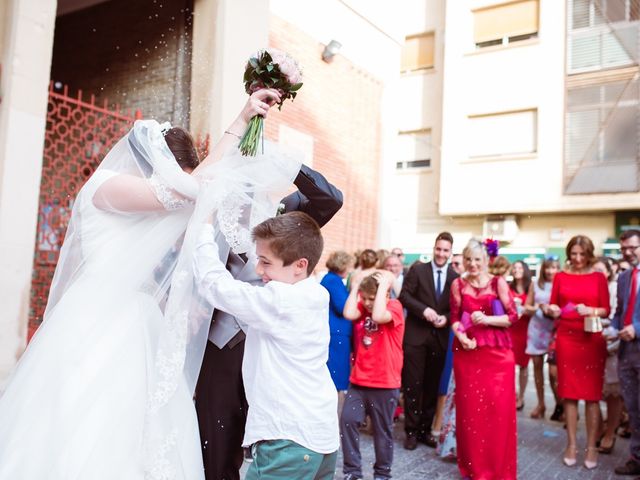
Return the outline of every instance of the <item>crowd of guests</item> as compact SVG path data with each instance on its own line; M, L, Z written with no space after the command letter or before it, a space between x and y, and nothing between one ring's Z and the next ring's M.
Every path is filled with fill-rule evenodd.
M434 448L440 457L456 459L462 478L515 479L517 475L517 430L516 411L524 409L529 366L532 362L537 402L527 413L532 419L546 419L544 368L546 364L555 405L548 418L565 424L567 441L561 461L570 468L581 460L586 469L597 469L599 454L611 454L618 434L631 437L629 461L615 469L617 474L640 475L640 346L635 333L639 326L637 265L640 254L640 230L626 230L620 237L622 260L595 256L593 242L583 234L573 237L566 246L566 261L563 265L555 255L544 259L535 273L521 260L511 263L490 243L471 239L460 253L453 254L454 238L446 231L436 237L431 261L406 267L402 250L363 250L355 255L334 251L326 261L328 272L320 282L331 294L329 367L338 395L344 480L363 478L358 434L366 423L373 434L375 452L374 479L390 478L393 459L393 423L404 409L404 449L415 450L420 442ZM577 445L578 401L585 401L586 445ZM606 422L600 410L606 404Z

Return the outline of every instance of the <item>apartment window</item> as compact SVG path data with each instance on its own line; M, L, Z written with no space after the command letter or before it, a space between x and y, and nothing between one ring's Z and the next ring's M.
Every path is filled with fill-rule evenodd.
M600 25L605 23L628 22L635 21L640 19L640 2L637 0L571 0L571 6L570 10L571 14L570 23L572 30Z
M570 11L569 24L570 28L568 64L569 73L576 73L632 65L638 56L638 41L639 33L637 21L640 17L640 2L636 0L572 0Z
M432 150L431 130L418 130L416 131L410 131L400 132L398 136L398 154L396 164L396 169L400 171L405 170L409 170L421 168L426 168L431 166Z
M473 11L474 17L474 40L477 48L507 44L536 37L538 33L539 11L539 0L521 0L482 8Z
M537 109L520 111L472 116L469 117L469 156L473 158L524 155L537 152Z
M570 62L569 72L574 73L633 65L637 54L637 46L638 30L637 26L629 26L624 28L591 30L572 34L569 46L570 50L569 58Z
M401 58L401 72L405 73L433 68L434 62L435 36L433 32L416 35L408 36L402 49Z
M608 163L609 164L626 164L635 163L638 155L640 116L638 100L640 92L637 80L630 82L620 82L572 89L568 91L565 137L565 163L570 167Z

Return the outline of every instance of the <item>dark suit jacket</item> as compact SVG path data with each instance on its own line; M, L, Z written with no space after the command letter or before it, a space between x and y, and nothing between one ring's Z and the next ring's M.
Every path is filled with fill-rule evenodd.
M612 320L612 326L620 330L624 327L623 323L629 306L630 288L631 276L633 268L623 271L618 277L617 282L617 305L615 314ZM633 315L632 320L636 333L637 339L640 334L640 294L636 298L636 303ZM622 341L620 345L620 355L624 351L626 342ZM640 275L638 279L640 282Z
M301 211L309 215L321 226L325 225L335 214L341 208L343 201L342 193L325 179L321 174L303 165L294 182L299 190L284 198L282 202L285 206L285 212ZM238 323L236 319L229 314L222 315L215 310L211 321L213 321L209 338L213 342L215 336L220 344L229 345L231 348L243 340L244 336L230 336L230 329L237 329ZM253 272L242 279L246 282L260 284L259 277ZM230 261L237 261L233 257L237 255L231 251L227 263L228 270ZM247 258L237 258L238 262L245 262Z
M284 213L296 211L301 211L309 215L317 222L320 227L324 226L339 210L343 203L343 196L342 192L326 180L324 176L308 167L306 165L302 165L301 169L294 182L298 190L284 198L281 203L285 206Z
M436 301L432 262L425 264L417 264L411 267L404 279L399 299L408 312L406 320L404 342L410 345L420 345L435 337L442 348L446 349L448 341L449 327L437 328L423 317L423 311L428 307L434 309L438 314L446 316L449 322L450 308L450 288L453 281L458 276L450 265L447 268L447 277L440 298Z

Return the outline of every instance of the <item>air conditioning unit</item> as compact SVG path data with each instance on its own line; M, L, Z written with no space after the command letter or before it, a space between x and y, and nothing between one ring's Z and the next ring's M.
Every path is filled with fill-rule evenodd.
M495 216L487 217L483 223L483 238L492 238L496 240L510 242L514 240L519 231L517 220L515 215L505 215L501 216Z

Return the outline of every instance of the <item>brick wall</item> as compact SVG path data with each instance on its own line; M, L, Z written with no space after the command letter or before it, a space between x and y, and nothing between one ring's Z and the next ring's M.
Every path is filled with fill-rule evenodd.
M177 125L188 126L191 59L191 29L193 0L162 1L158 0L114 0L59 17L56 21L51 79L69 85L70 95L82 88L86 98L93 93L100 102L105 98L109 99L111 109L118 103L123 110L141 110L145 118L155 118L162 122L168 120Z
M324 260L331 251L341 249L352 252L358 249L376 246L379 202L379 178L381 126L380 122L383 85L379 80L341 56L336 56L330 64L323 62L321 56L324 46L292 25L272 15L270 26L270 45L288 52L298 60L303 68L304 84L293 104L289 100L280 112L274 109L266 122L266 136L271 139L278 139L279 125L284 124L314 138L313 168L319 171L343 192L345 201L342 209L323 230L326 249L317 270L324 270Z

